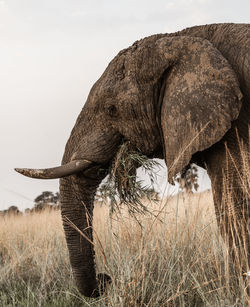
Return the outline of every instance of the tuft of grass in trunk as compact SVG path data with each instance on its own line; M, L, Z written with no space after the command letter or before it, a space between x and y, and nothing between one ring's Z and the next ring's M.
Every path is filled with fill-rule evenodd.
M121 145L111 165L108 176L105 181L98 190L99 194L99 198L109 202L111 215L116 211L119 211L122 205L126 206L130 215L136 218L136 213L149 213L149 209L143 203L142 199L151 199L154 191L153 186L157 176L155 170L161 166L157 161L150 159L132 146L128 140ZM137 180L136 171L140 166L149 177L150 181L150 186L144 186L143 181Z

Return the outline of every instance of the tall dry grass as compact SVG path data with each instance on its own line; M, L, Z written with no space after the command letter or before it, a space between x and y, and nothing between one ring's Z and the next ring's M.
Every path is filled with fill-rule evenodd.
M112 283L108 288L105 295L96 300L86 299L82 297L74 286L59 212L47 211L30 215L5 217L0 219L0 306L7 306L245 306L249 303L246 289L248 281L231 264L228 254L228 249L218 233L212 203L212 197L210 191L199 194L189 195L183 194L166 199L158 204L146 204L153 210L155 217L148 215L138 216L139 223L129 217L125 209L110 221L108 207L97 205L94 212L94 231L96 250L96 263L98 272L107 272L112 278Z

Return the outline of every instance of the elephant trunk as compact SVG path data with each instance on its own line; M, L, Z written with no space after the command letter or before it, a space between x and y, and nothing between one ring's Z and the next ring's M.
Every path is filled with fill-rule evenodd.
M116 133L111 129L107 130L103 129L96 129L92 123L92 131L89 133L82 127L83 134L79 136L76 127L73 131L66 147L63 159L63 164L69 163L73 156L77 160L92 161L92 164L88 166L85 170L60 179L60 191L61 211L66 240L69 252L69 255L75 281L79 290L84 296L91 297L95 297L99 296L98 285L103 289L103 284L99 285L96 277L93 240L92 228L94 197L98 186L107 174L109 165L117 150L117 146L120 142L120 135ZM103 282L107 276L102 276Z
M91 297L97 297L99 294L96 276L94 258L93 236L92 231L93 202L96 189L100 182L100 179L86 181L77 175L60 179L60 192L62 211L61 211L66 240L69 252L70 262L72 267L74 279L79 290L84 296Z

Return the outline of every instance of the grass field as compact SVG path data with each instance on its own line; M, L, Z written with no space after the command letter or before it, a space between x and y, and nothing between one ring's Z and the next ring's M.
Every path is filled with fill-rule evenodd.
M105 295L96 300L83 298L74 286L60 217L60 211L48 211L20 216L0 217L0 306L247 306L249 302L246 289L248 280L239 273L230 263L227 248L218 233L212 203L212 197L210 192L203 193L190 195L184 194L167 199L156 204L148 204L156 217L152 215L138 216L140 224L128 216L125 210L120 214L113 216L112 221L109 217L108 206L96 205L94 215L94 230L95 236L97 272L106 272L111 276L113 281Z

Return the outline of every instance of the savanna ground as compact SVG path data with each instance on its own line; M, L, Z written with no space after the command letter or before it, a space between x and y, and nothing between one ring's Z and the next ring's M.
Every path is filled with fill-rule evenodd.
M181 194L161 201L157 204L148 204L155 216L151 215L144 215L138 216L139 223L129 217L125 210L110 219L108 205L96 205L94 215L94 226L96 253L97 272L106 272L111 276L113 281L103 296L97 299L87 299L81 296L74 286L59 211L48 211L20 216L1 217L0 224L0 305L5 306L185 306L246 306L250 303L247 293L247 284L250 278L241 274L239 268L232 266L228 254L228 250L217 230L216 221L213 209L211 192L207 191L200 194Z

